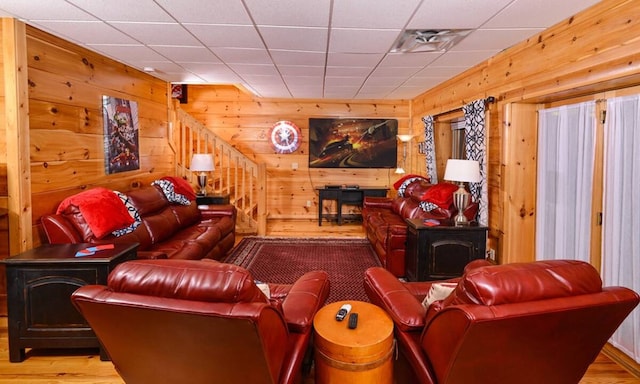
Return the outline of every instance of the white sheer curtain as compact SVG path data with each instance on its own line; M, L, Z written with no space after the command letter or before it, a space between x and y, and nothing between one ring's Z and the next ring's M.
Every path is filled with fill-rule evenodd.
M605 125L604 203L603 211L602 272L604 284L610 286L624 286L640 293L640 197L637 193L640 189L640 95L611 99L607 101L607 117ZM612 344L640 363L640 311L637 307L618 329L610 340Z
M536 223L536 260L571 259L589 261L590 255L590 226L595 144L595 101L552 108L539 111L538 138L538 145Z

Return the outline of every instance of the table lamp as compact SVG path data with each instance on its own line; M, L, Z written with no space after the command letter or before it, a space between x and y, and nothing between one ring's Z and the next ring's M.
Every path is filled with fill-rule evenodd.
M206 195L207 176L206 172L213 171L215 168L213 158L211 154L193 154L190 166L190 170L196 172L200 172L197 178L200 189L198 195Z
M470 203L471 199L471 195L465 188L465 182L480 182L481 180L479 168L479 162L474 160L448 159L446 165L444 179L458 183L459 189L453 193L453 197L454 205L458 211L458 212L454 220L455 225L467 225L469 224L468 220L464 214L464 211Z

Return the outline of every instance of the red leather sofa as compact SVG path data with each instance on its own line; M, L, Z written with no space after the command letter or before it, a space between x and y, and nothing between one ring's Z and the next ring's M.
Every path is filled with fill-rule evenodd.
M285 384L300 383L312 332L313 318L328 296L330 287L327 273L322 271L308 272L291 285L270 285L270 299L257 287L249 272L239 266L208 260L136 260L119 264L108 277L108 286L89 285L81 287L72 294L72 301L91 326L121 377L129 384L166 383Z
M49 243L139 243L138 258L206 259L222 259L235 243L236 208L231 205L197 205L194 200L190 200L188 206L169 201L162 188L158 184L127 191L129 209L134 209L138 215L140 224L132 232L117 236L110 233L97 235L89 224L85 214L91 213L91 208L85 208L84 213L79 206L82 200L77 194L65 208L55 214L41 216L41 221ZM103 207L109 199L101 199L92 207ZM112 224L113 219L107 221Z
M430 184L427 179L420 177L411 177L397 181L394 186L398 191L398 197L366 197L363 203L362 220L365 232L381 263L384 267L397 277L405 276L405 248L407 229L406 218L417 218L443 220L449 220L457 213L457 209L453 206L452 195L458 186L448 183ZM470 221L475 218L478 208L477 203L472 203L465 211L465 215Z
M502 265L481 265L482 261L470 263L451 294L425 308L421 302L435 282L419 282L403 283L390 273L379 267L368 269L365 273L365 290L373 303L383 308L393 318L399 355L394 367L397 384L410 383L437 384L456 383L496 384L578 383L612 334L639 302L638 294L629 289L621 287L603 287L599 274L590 264L578 261L556 260Z

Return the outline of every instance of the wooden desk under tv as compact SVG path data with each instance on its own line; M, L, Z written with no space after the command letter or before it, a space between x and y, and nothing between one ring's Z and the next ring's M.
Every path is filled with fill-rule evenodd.
M362 207L365 196L380 197L386 197L388 188L382 187L372 187L326 186L323 188L316 188L319 197L318 210L318 225L321 226L323 218L330 220L336 220L338 225L342 225L343 219L347 216L342 214L342 205L356 205ZM323 204L324 200L335 200L337 203L337 210L336 214L323 213ZM361 215L349 215L349 218L361 219Z

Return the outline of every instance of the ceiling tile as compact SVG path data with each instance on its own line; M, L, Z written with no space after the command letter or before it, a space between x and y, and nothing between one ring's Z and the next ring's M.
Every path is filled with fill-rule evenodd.
M350 54L359 53L387 53L400 33L400 30L372 30L336 29L332 29L330 37L329 51L335 53L346 53Z
M69 20L83 21L98 20L88 13L66 2L61 1L25 0L2 0L0 3L0 9L21 19L38 20L56 20L60 21Z
M147 45L175 45L196 46L200 43L191 34L180 25L176 23L145 23L115 22L110 25L140 42L144 42Z
M297 65L320 66L325 66L325 52L311 52L280 50L271 50L270 53L276 65Z
M231 48L235 47L252 48L265 48L261 39L254 26L246 25L222 25L200 24L182 24L189 31L200 41L206 46L211 47L227 47Z
M384 53L372 53L368 54L350 53L329 53L327 61L327 66L348 66L369 67L373 67L377 65L384 57Z
M322 66L307 66L285 65L278 65L278 68L284 76L324 76L325 68Z
M53 34L67 38L69 40L82 44L139 44L139 42L119 31L107 24L97 21L71 21L67 22L59 21L40 21L36 23L40 28Z
M301 1L299 0L285 0L269 1L268 5L262 0L243 0L250 10L250 14L257 25L292 26L319 27L325 27L329 25L329 18L330 0L325 0Z
M174 22L175 20L152 0L110 0L106 1L86 0L65 0L105 21L127 21L150 22Z
M223 61L229 64L242 64L246 63L257 64L269 64L273 63L266 50L260 49L226 48L212 48L213 52Z
M157 3L171 14L177 20L183 23L231 24L246 25L253 25L241 1L199 0L188 0L188 7L184 1L166 0L153 0Z
M515 1L483 25L483 28L547 28L592 5L600 0L538 0L534 1L526 0Z
M318 28L273 27L267 26L260 26L259 31L263 38L268 49L292 50L324 52L326 48L327 33L326 29Z
M496 14L513 0L486 0L480 1L458 0L424 0L419 8L409 23L407 28L412 29L443 29L477 28L483 25L486 20Z
M414 11L420 2L419 0L405 0L383 1L359 0L335 0L333 9L332 20L332 27L337 28L365 28L390 29L399 30L403 28Z
M215 63L221 61L210 51L203 47L173 46L151 46L154 50L171 60L178 62L208 62Z

